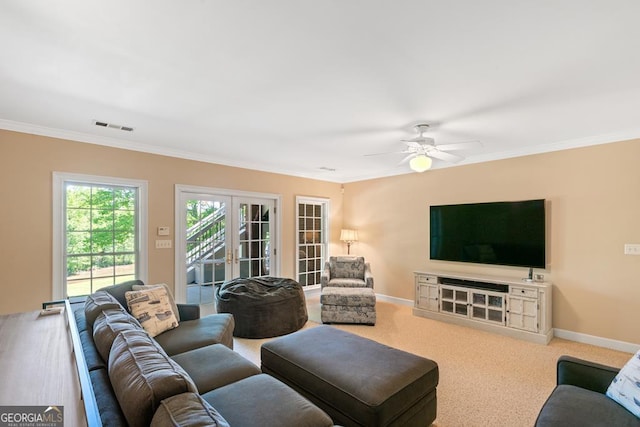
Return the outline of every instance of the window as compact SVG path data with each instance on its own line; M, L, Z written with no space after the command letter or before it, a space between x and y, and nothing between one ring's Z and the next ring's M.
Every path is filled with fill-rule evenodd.
M299 283L303 286L307 286L320 285L320 278L327 256L328 205L329 203L328 199L297 197L296 201L297 209L297 275Z
M54 299L87 295L101 288L136 278L146 280L146 182L113 178L54 173Z

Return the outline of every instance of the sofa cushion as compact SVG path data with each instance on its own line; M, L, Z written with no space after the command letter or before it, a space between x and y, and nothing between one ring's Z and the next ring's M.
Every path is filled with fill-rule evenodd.
M629 360L616 376L610 385L607 390L606 395L624 407L636 416L640 418L640 349L634 356Z
M233 332L235 323L232 315L228 314L214 314L194 320L181 322L177 328L165 332L155 337L155 340L162 346L166 353L171 356L191 350L213 344L221 343L232 349L233 347Z
M88 371L91 371L97 369L105 369L106 371L108 358L103 358L99 353L95 345L91 332L87 330L79 332L79 336L82 348L85 361Z
M118 333L123 330L140 329L142 328L138 321L122 308L118 309L114 309L104 310L96 319L94 323L93 334L93 339L96 348L103 360L108 361L111 348L114 340Z
M126 420L115 395L109 379L107 367L100 369L96 369L89 372L93 391L103 427L116 427L126 426Z
M86 298L84 307L85 317L88 327L92 328L95 320L102 311L106 309L115 309L122 308L122 305L110 294L104 291L97 291Z
M174 395L186 392L197 392L197 388L186 372L164 352L160 346L144 330L126 330L120 332L114 340L109 357L109 377L121 408L130 426L135 427L149 425L155 412L161 401Z
M360 306L371 307L376 305L376 296L374 291L372 288L364 287L325 287L321 292L320 301L322 305L345 306L351 306L356 307Z
M132 288L133 291L137 291L160 287L164 288L166 290L170 304L171 304L172 310L178 322L180 322L180 313L172 293L169 288L167 284L163 283L157 283L159 284L143 285L133 285Z
M640 420L628 411L609 398L604 394L585 389L571 385L558 385L544 404L536 422L536 427L557 426L597 426L636 427L640 426Z
M88 330L88 326L87 324L86 317L84 309L84 303L80 304L76 303L70 305L73 312L76 325L78 332L80 332Z
M140 323L145 330L153 337L178 326L178 322L175 314L171 306L168 293L166 289L162 287L156 287L138 291L130 291L125 294L130 312Z
M259 425L263 427L301 426L311 427L333 426L332 420L326 413L289 387L283 383L266 374L255 375L203 394L202 397L209 403L234 427L254 426Z
M102 291L105 291L115 297L122 306L128 310L126 298L125 296L126 292L131 291L133 286L138 285L144 285L144 282L140 280L131 280L114 285L99 289Z
M330 257L330 262L331 278L341 278L364 279L365 265L364 257L350 256L342 256L340 257Z
M172 357L188 374L193 380L201 394L229 384L247 377L261 373L260 369L254 364L236 352L221 344L214 344L175 355Z
M216 410L197 394L193 393L184 393L171 397L162 401L160 406L155 413L151 423L151 427L165 427L169 426L176 427L186 426L197 427L230 427L227 422Z

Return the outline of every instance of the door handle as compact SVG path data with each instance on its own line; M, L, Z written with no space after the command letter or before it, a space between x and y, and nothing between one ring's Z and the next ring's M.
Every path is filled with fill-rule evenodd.
M237 265L239 261L238 257L239 259L239 251L237 247L235 250L235 254L234 259L235 257L235 262Z

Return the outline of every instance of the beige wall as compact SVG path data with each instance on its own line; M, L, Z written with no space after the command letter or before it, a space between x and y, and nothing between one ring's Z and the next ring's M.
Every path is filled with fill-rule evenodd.
M640 279L640 256L623 256L623 243L640 243L640 168L636 167L640 154L640 141L636 140L497 161L346 184L343 196L338 184L241 169L0 130L0 185L2 201L0 212L0 235L3 253L0 260L0 313L32 310L51 297L52 171L143 179L149 182L149 280L174 283L173 251L153 249L156 226L174 224L174 184L183 184L282 194L282 276L294 276L294 204L296 195L327 197L331 202L331 253L338 254L347 250L338 240L341 224L358 229L360 241L352 247L352 253L365 255L372 264L378 293L409 300L413 299L413 271L433 269L497 275L520 278L527 273L525 269L433 262L428 260L428 206L434 204L543 198L548 199L548 269L542 272L554 285L553 326L564 330L640 344L636 325L640 323Z
M428 248L428 210L430 204L440 204L545 198L548 202L548 236L547 271L539 271L554 284L553 301L553 326L564 330L633 343L640 343L638 328L640 321L640 256L623 256L623 244L640 242L640 140L636 140L430 171L425 173L345 184L344 223L359 230L359 242L352 248L352 252L365 255L372 263L377 292L405 299L413 299L413 271L430 269L496 275L519 278L526 275L527 269L506 267L487 267L457 263L429 261Z
M330 198L331 238L337 242L341 225L342 196L339 184L230 167L81 143L0 130L0 187L1 191L0 232L3 253L0 257L0 314L37 309L43 301L51 300L52 293L52 171L148 180L149 282L174 283L174 250L155 249L156 230L158 226L170 226L172 240L174 228L174 204L175 184L180 184L276 194L281 195L282 231L281 276L295 277L294 253L295 215L294 208L296 195Z

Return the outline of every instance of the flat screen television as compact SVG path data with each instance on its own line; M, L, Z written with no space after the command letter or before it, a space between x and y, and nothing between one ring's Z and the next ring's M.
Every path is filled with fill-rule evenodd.
M546 268L545 247L545 199L533 200L430 206L430 259L437 260L526 267L531 268Z

